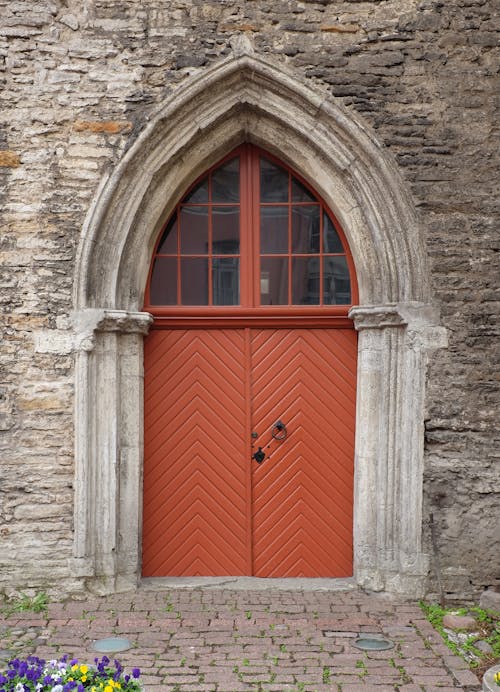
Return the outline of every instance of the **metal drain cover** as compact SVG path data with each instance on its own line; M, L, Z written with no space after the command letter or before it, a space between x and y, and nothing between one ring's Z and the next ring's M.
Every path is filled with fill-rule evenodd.
M111 654L122 652L130 649L132 646L131 642L127 638L109 637L110 638L105 638L95 641L93 645L94 650L100 653Z
M353 642L353 646L361 650L370 651L381 651L390 649L394 647L394 643L382 636L372 635L364 635L359 637Z

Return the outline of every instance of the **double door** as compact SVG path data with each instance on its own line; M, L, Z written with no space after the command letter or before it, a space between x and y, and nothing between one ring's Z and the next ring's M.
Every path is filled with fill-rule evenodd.
M164 328L153 328L145 343L145 445L143 539L143 576L196 576L252 575L262 577L339 577L352 575L352 524L354 433L356 378L356 334L352 328L243 326L239 328Z

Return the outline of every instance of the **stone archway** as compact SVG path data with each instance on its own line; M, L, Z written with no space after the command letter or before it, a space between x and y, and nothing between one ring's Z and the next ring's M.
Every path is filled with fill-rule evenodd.
M140 573L142 441L142 341L152 317L140 311L148 266L156 235L189 182L238 144L247 140L273 152L309 180L338 218L348 238L359 280L360 305L350 312L360 333L355 478L354 560L356 581L367 588L419 595L428 566L421 542L422 512L423 433L426 358L429 350L443 346L443 334L429 300L430 291L424 244L412 201L396 166L360 119L322 93L305 86L301 80L247 52L226 60L187 81L159 111L100 190L85 225L78 257L74 302L74 326L80 346L76 366L76 402L75 575L88 578L89 586L102 592L136 586Z

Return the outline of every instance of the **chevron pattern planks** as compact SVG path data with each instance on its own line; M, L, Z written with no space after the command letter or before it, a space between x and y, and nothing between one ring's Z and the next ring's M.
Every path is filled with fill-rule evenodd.
M263 431L256 445L263 444L273 423L279 419L286 423L288 432L286 440L270 442L269 451L270 457L261 464L253 466L253 498L252 517L253 529L254 575L264 577L308 577L347 576L352 574L352 521L354 433L356 378L356 335L353 330L335 329L306 329L274 330L254 330L251 341L252 373L252 417L254 430Z
M354 433L356 378L356 333L351 329L239 329L153 330L147 338L145 348L145 446L143 568L144 576L219 575L254 574L261 577L344 576L352 575L352 516ZM270 456L261 465L250 459L251 431L259 433L252 449L262 446ZM270 434L273 423L280 418L287 423L287 439L275 442Z
M248 573L249 565L247 529L248 493L248 465L242 464L247 446L244 353L244 330L153 330L145 341L145 453L143 531L143 576L194 575L218 576Z

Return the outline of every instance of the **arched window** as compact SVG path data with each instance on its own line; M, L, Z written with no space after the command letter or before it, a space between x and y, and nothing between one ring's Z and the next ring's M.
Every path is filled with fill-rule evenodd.
M251 145L242 145L197 180L177 206L160 235L155 251L146 296L146 308L156 313L183 308L241 308L296 307L307 313L322 308L344 306L343 314L357 299L353 263L342 231L334 217L322 201L298 175L271 155Z

